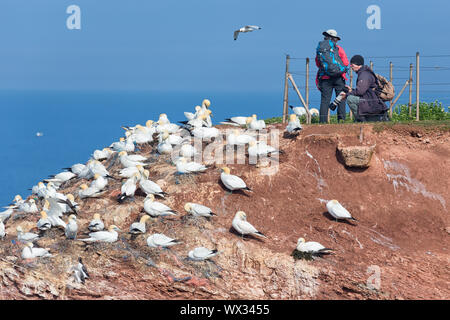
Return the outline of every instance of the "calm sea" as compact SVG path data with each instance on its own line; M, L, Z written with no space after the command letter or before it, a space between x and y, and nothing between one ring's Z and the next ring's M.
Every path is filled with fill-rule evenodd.
M0 206L9 204L17 193L25 197L31 193L27 189L51 175L59 173L63 167L68 167L75 163L85 163L95 149L100 149L109 145L123 136L124 131L120 126L143 124L149 119L157 120L160 113L166 113L172 122L185 120L183 111L193 111L196 105L200 105L203 99L208 98L212 101L213 121L216 125L225 118L232 116L257 114L262 119L282 115L282 92L260 93L209 93L139 92L103 92L21 91L0 91L0 104L2 112L0 131L3 146L0 155ZM312 106L318 107L319 96L314 91L311 96ZM43 133L39 138L35 135L39 132ZM442 99L448 105L450 101ZM297 98L293 104L298 105Z

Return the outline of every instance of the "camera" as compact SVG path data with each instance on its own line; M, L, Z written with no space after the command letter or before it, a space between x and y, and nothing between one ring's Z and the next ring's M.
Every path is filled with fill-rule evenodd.
M348 93L348 91L349 91L347 87L344 87L343 91L339 94L329 106L329 108L333 111L334 111L344 98L343 92L344 93Z

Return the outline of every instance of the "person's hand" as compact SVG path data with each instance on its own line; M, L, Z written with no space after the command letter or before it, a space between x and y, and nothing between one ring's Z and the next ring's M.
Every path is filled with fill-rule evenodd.
M348 92L352 92L352 88L350 86L346 85L345 86L348 90Z

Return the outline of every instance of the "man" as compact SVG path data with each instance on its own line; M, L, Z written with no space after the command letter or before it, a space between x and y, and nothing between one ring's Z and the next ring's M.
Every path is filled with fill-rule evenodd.
M364 116L376 114L383 114L388 108L382 100L378 96L375 90L378 86L376 77L372 70L368 66L364 65L364 58L360 55L356 55L351 58L350 63L352 70L358 74L356 85L357 84L356 88L351 88L350 86L346 86L348 90L347 97L347 103L355 116L355 120L364 121Z
M334 88L336 96L337 96L345 89L345 80L347 80L347 76L346 74L347 68L344 69L343 72L334 76L327 75L325 67L317 54L315 60L318 68L319 68L316 79L316 84L321 93L320 118L320 122L323 123L327 122L328 112L333 90ZM348 59L345 52L341 47L337 45L337 41L341 40L336 31L331 29L323 32L324 37L324 41L331 41L338 50L338 58L336 55L335 61L345 67L349 65ZM345 110L345 101L343 100L338 106L338 120L345 120L346 115ZM318 44L320 46L322 42Z

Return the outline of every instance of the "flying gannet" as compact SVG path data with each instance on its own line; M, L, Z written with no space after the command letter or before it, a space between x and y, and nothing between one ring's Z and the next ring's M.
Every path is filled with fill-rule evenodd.
M252 25L245 25L247 26L242 27L235 31L234 32L234 40L237 40L239 33L242 33L251 32L255 30L259 30L262 29L261 27Z

